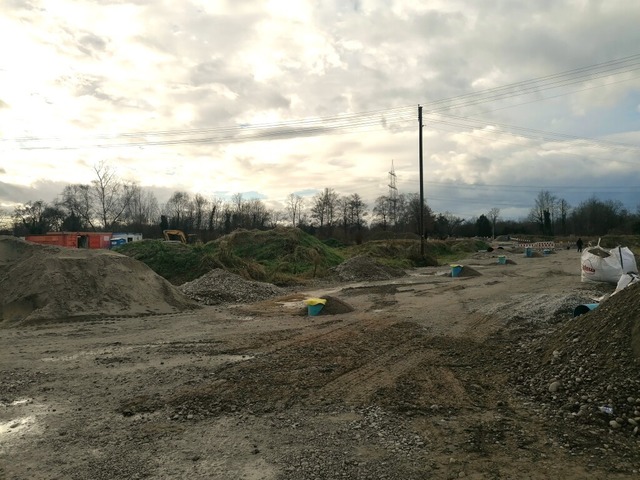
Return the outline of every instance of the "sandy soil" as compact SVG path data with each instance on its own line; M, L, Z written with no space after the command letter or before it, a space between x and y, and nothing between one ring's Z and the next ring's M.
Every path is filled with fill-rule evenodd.
M572 320L572 307L613 290L613 286L581 283L579 253L565 250L535 259L507 252L508 264L499 266L496 253L478 254L459 262L480 274L452 279L446 266L411 270L408 276L377 282L325 285L258 303L227 306L210 306L182 313L109 316L5 326L0 332L0 477L4 479L353 479L549 479L639 478L640 445L631 428L611 428L608 418L582 422L570 412L560 417L553 415L555 394L546 385L534 392L523 387L531 375L531 347ZM353 307L348 314L304 316L303 298L328 295Z

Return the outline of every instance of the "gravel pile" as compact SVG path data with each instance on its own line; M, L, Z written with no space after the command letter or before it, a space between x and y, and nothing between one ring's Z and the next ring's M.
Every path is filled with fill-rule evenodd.
M195 280L182 285L177 288L187 296L196 301L208 305L214 305L232 303L252 303L285 294L285 290L269 283L250 281L230 272L220 269L215 269Z
M513 295L503 301L498 301L494 303L478 304L476 310L484 315L503 319L506 323L523 325L528 324L542 325L555 324L571 319L576 306L585 303L594 303L593 297L598 293L594 290L584 293L554 294L521 294Z
M555 330L537 338L522 341L515 349L515 353L522 355L523 361L509 368L518 390L533 399L537 410L542 413L573 422L599 425L612 431L618 431L631 435L637 435L640 422L640 322L637 317L640 310L640 283L628 287L605 301L596 309L587 314L570 319Z
M346 282L361 281L389 280L407 275L403 270L379 264L368 255L359 255L351 258L336 267L335 272L339 280Z

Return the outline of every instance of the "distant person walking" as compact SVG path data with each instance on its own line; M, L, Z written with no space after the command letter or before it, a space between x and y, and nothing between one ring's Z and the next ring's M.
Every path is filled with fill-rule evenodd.
M580 237L576 242L577 250L578 252L582 252L583 246L583 242Z

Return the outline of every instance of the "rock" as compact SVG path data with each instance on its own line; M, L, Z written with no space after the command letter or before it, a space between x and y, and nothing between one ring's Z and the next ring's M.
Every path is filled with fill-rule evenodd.
M615 420L611 420L609 423L610 427L614 429L619 429L621 427L620 423L619 423Z
M560 390L562 386L562 382L560 381L554 381L549 385L548 389L550 393L555 393Z

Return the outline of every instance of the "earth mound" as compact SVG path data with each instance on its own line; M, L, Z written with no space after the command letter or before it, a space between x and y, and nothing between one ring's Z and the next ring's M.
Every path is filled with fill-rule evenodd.
M133 259L108 250L75 249L34 244L9 236L1 236L0 241L0 324L28 324L51 320L82 317L109 316L123 316L172 313L198 307L197 305L178 291L169 283L144 264Z
M358 255L342 263L335 268L335 272L339 279L346 282L361 281L389 280L407 275L403 270L379 264L368 255Z
M272 284L268 283L247 280L236 274L220 269L215 269L193 281L181 285L177 288L190 298L206 305L214 305L228 303L250 303L285 294L284 290Z
M323 295L325 296L320 297L328 300L319 314L322 315L334 315L348 313L354 311L354 308L345 302L333 296Z
M548 404L556 414L578 419L588 423L596 423L608 428L624 430L638 434L637 426L640 422L640 323L637 316L640 311L640 283L630 286L610 297L589 313L571 319L553 334L540 339L527 351L531 359L519 373L521 380L527 378L523 385L537 400Z
M462 268L460 272L457 276L458 277L472 277L481 276L482 274L478 271L470 267L465 265L466 266L462 266ZM453 276L452 272L451 274L450 272L449 276Z

